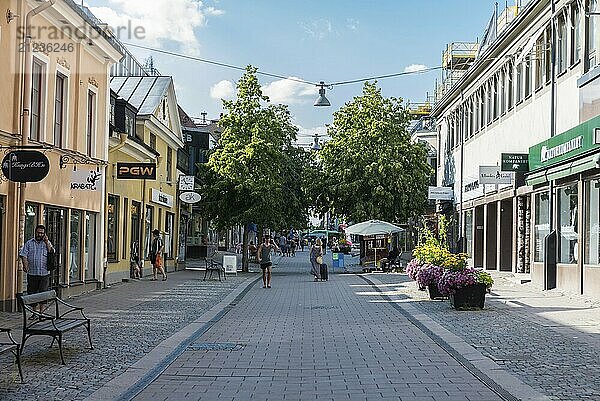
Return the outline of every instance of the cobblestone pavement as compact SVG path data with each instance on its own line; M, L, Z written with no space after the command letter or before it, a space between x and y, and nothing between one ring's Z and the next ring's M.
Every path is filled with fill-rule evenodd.
M410 400L481 401L502 399L423 332L378 295L366 297L360 293L369 286L355 274L331 274L329 282L315 282L308 273L309 265L305 258L283 258L274 272L273 288L264 290L259 282L222 318L173 358L159 377L144 385L145 389L137 395L136 400L381 400Z
M427 293L417 289L416 283L409 280L404 274L371 274L366 276L382 283L381 288L389 294L410 301L410 305L465 341L507 371L553 400L575 401L582 400L600 400L600 302L575 296L570 296L554 291L543 292L528 285L516 284L508 279L512 274L495 274L496 282L491 295L487 296L485 309L481 311L457 311L452 309L448 301L430 301Z
M0 400L82 400L113 378L122 375L125 370L149 352L162 340L168 337L217 303L225 296L250 277L259 277L251 273L228 276L226 281L211 280L201 281L203 272L195 271L170 272L167 282L144 280L114 285L107 289L73 298L69 302L85 308L86 315L92 319L92 331L94 350L88 348L86 331L80 328L66 334L63 344L66 366L61 365L57 345L49 349L50 337L35 337L27 341L22 360L26 383L18 384L18 375L8 355L0 357ZM1 325L15 328L15 338L20 342L21 315L14 313L0 313Z

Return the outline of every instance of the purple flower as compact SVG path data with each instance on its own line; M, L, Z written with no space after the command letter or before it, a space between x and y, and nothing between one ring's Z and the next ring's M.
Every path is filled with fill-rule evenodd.
M453 294L460 288L477 283L477 271L471 267L458 270L445 270L438 282L438 288L442 294L448 296Z
M442 276L444 271L442 267L430 264L423 264L417 272L416 276L416 280L420 288L424 288L432 284L437 284Z
M408 277L412 279L412 280L416 280L418 272L423 264L417 259L415 258L410 261L407 265L405 271L407 273Z

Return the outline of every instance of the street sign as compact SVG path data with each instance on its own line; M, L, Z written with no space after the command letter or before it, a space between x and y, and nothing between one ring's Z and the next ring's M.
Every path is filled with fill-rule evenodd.
M184 192L179 195L179 198L182 202L192 204L199 202L201 199L201 195L195 192Z
M501 171L522 172L529 172L529 154L511 153L501 153Z
M479 166L479 184L512 184L513 174L514 173L501 171L499 166Z
M50 164L48 158L42 153L38 151L28 150L16 150L8 153L4 158L2 162L2 171L4 175L8 180L16 182L38 182L45 178L49 172Z
M449 187L440 187L428 186L428 200L452 200L454 196L453 188Z
M156 180L156 163L131 163L117 162L117 179L145 179Z
M195 179L194 181L194 176L188 175L183 175L179 177L179 190L182 191L193 191L194 189L194 185Z

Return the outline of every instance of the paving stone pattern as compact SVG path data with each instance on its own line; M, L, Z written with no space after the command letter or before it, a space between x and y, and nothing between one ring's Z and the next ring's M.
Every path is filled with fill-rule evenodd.
M263 289L259 283L253 286L240 302L172 362L162 375L147 386L135 399L140 400L398 400L492 401L501 399L390 305L359 277L353 274L331 274L329 282L314 282L310 275L308 261L298 257L284 258L274 270L273 289ZM222 344L213 350L206 349L207 344ZM235 344L225 347L222 343Z
M533 315L530 310L523 308L513 308L496 300L494 296L487 296L485 309L481 311L457 311L452 309L448 301L432 301L428 299L428 293L418 290L416 284L403 275L397 274L376 274L372 276L385 284L385 290L412 300L411 304L448 330L457 335L525 383L554 400L568 401L589 400L600 400L600 343L597 335L587 335Z
M23 355L23 368L26 379L26 384L18 384L15 368L10 364L11 359L7 356L0 359L0 400L82 400L111 379L121 374L164 339L180 329L220 301L250 275L228 276L226 281L200 281L202 272L185 271L170 274L167 282L145 280L115 285L108 289L71 299L70 303L85 307L86 315L92 319L92 332L95 349L89 351L85 331L77 329L66 334L63 345L66 366L61 366L57 345L49 349L50 337L34 337L28 340ZM16 329L20 328L21 314L1 313L2 326L8 323ZM20 343L20 333L17 329L16 337Z

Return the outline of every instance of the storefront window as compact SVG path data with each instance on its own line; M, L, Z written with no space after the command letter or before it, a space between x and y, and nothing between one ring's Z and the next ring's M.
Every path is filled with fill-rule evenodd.
M472 244L473 236L473 210L469 210L465 212L465 221L464 223L465 227L465 231L466 253L470 256L468 257L472 257L472 253L473 243Z
M96 228L96 224L97 214L95 213L86 212L85 220L86 227L85 231L86 235L84 245L85 243L85 253L84 257L85 269L85 280L93 280L95 277L95 260Z
M38 222L39 209L39 205L36 204L26 203L25 208L25 241L26 241L34 237L34 232Z
M534 262L544 262L544 239L549 233L549 196L547 192L544 192L535 194L535 211L534 234Z
M577 184L559 188L558 205L558 210L559 246L559 252L558 259L559 263L572 264L577 263L579 255L578 238L578 193Z
M70 239L69 262L69 278L70 282L81 281L81 276L80 262L81 260L81 232L82 228L81 217L82 213L80 211L72 210L70 220Z
M584 263L592 265L600 265L600 180L593 180L585 182L585 191L586 195L585 204L585 250Z
M165 222L165 258L173 258L173 247L174 231L173 233L174 225L174 214L167 212Z
M108 195L107 222L107 254L108 260L113 261L117 261L117 253L118 231L118 217L119 213L118 209L119 203L119 197L112 195Z
M145 223L144 229L145 241L145 259L149 259L150 245L151 245L152 237L151 231L153 230L152 226L153 216L153 206L146 206Z

